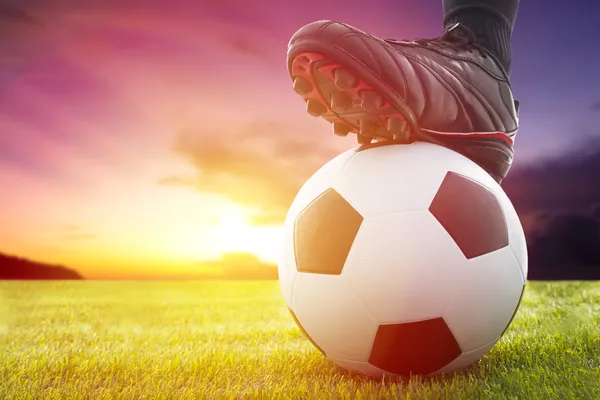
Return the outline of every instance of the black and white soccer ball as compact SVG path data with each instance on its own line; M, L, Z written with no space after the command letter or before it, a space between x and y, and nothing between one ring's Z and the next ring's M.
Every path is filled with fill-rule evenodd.
M280 284L287 305L297 324L316 348L338 365L351 371L376 376L432 375L470 366L486 354L504 334L517 310L525 287L527 274L527 249L523 230L515 210L500 186L478 165L456 152L433 144L417 142L409 145L389 145L352 149L334 158L313 175L302 187L290 208L285 222L283 255L279 265Z

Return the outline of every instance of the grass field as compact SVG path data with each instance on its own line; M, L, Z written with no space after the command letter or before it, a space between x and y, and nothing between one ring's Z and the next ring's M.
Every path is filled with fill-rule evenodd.
M484 359L466 372L428 380L413 379L408 382L385 382L350 376L325 359L301 334L285 307L276 282L5 282L0 282L0 399L79 399L100 398L141 399L233 398L414 399L600 399L600 282L529 283L519 312L510 330Z

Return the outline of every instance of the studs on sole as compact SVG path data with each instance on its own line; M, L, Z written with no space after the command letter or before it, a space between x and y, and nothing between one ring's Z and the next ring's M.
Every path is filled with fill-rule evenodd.
M374 138L385 140L390 140L394 138L393 134L386 129L385 126L381 125L381 121L378 119L371 119L365 118L360 121L360 129L358 135L358 142L361 144L370 143Z
M333 131L335 135L340 136L347 136L351 129L349 126L343 123L339 122L334 122L333 125Z
M339 68L334 71L334 79L335 85L338 89L343 90L347 90L358 86L359 82L358 78L349 71L343 68Z
M293 88L296 93L302 96L303 96L309 93L313 90L313 87L311 83L305 79L301 77L295 77L293 81Z
M369 112L373 112L379 109L384 105L385 101L378 93L372 90L364 90L360 92L361 106L363 109Z
M391 100L381 94L364 78L336 62L328 59L320 54L307 52L300 55L294 59L291 68L293 87L294 91L303 98L306 103L306 112L315 117L322 117L331 122L334 134L338 136L346 136L351 133L356 134L358 143L362 145L378 141L409 142L411 138L411 130L401 112L393 106Z
M359 135L358 133L357 138L358 143L362 145L371 143L373 139L373 137L367 136L360 134Z
M307 102L307 112L311 115L315 117L319 117L325 113L327 112L327 107L318 101L313 99L309 99Z
M406 121L395 117L390 117L387 122L387 129L392 135L394 140L408 140L410 136L410 132L407 126Z
M360 122L360 135L369 137L373 137L378 128L378 126L377 122L372 120L366 119L362 119Z
M338 113L343 113L349 109L353 106L353 102L351 96L345 92L338 91L332 93L330 102L332 110Z
M378 127L375 133L376 138L379 138L383 140L390 140L394 139L394 135L385 128L386 127L381 126L379 127Z

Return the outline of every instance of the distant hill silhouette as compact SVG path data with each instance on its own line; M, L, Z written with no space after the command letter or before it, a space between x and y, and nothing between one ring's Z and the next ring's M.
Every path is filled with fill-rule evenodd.
M29 260L24 258L0 253L0 280L80 280L84 278L76 271L60 265L53 265Z
M568 212L566 213L539 213L530 227L526 230L529 258L529 270L528 279L533 280L600 280L600 222L592 213L580 213Z

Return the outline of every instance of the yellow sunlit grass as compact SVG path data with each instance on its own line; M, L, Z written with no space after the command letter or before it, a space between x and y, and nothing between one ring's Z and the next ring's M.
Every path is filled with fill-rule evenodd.
M600 302L599 283L592 282L529 283L520 309L506 334L483 359L468 370L431 379L413 377L410 381L376 380L346 373L324 357L304 336L293 320L282 297L278 282L160 282L9 282L0 284L0 311L0 399L401 399L600 399L600 314L596 309Z

